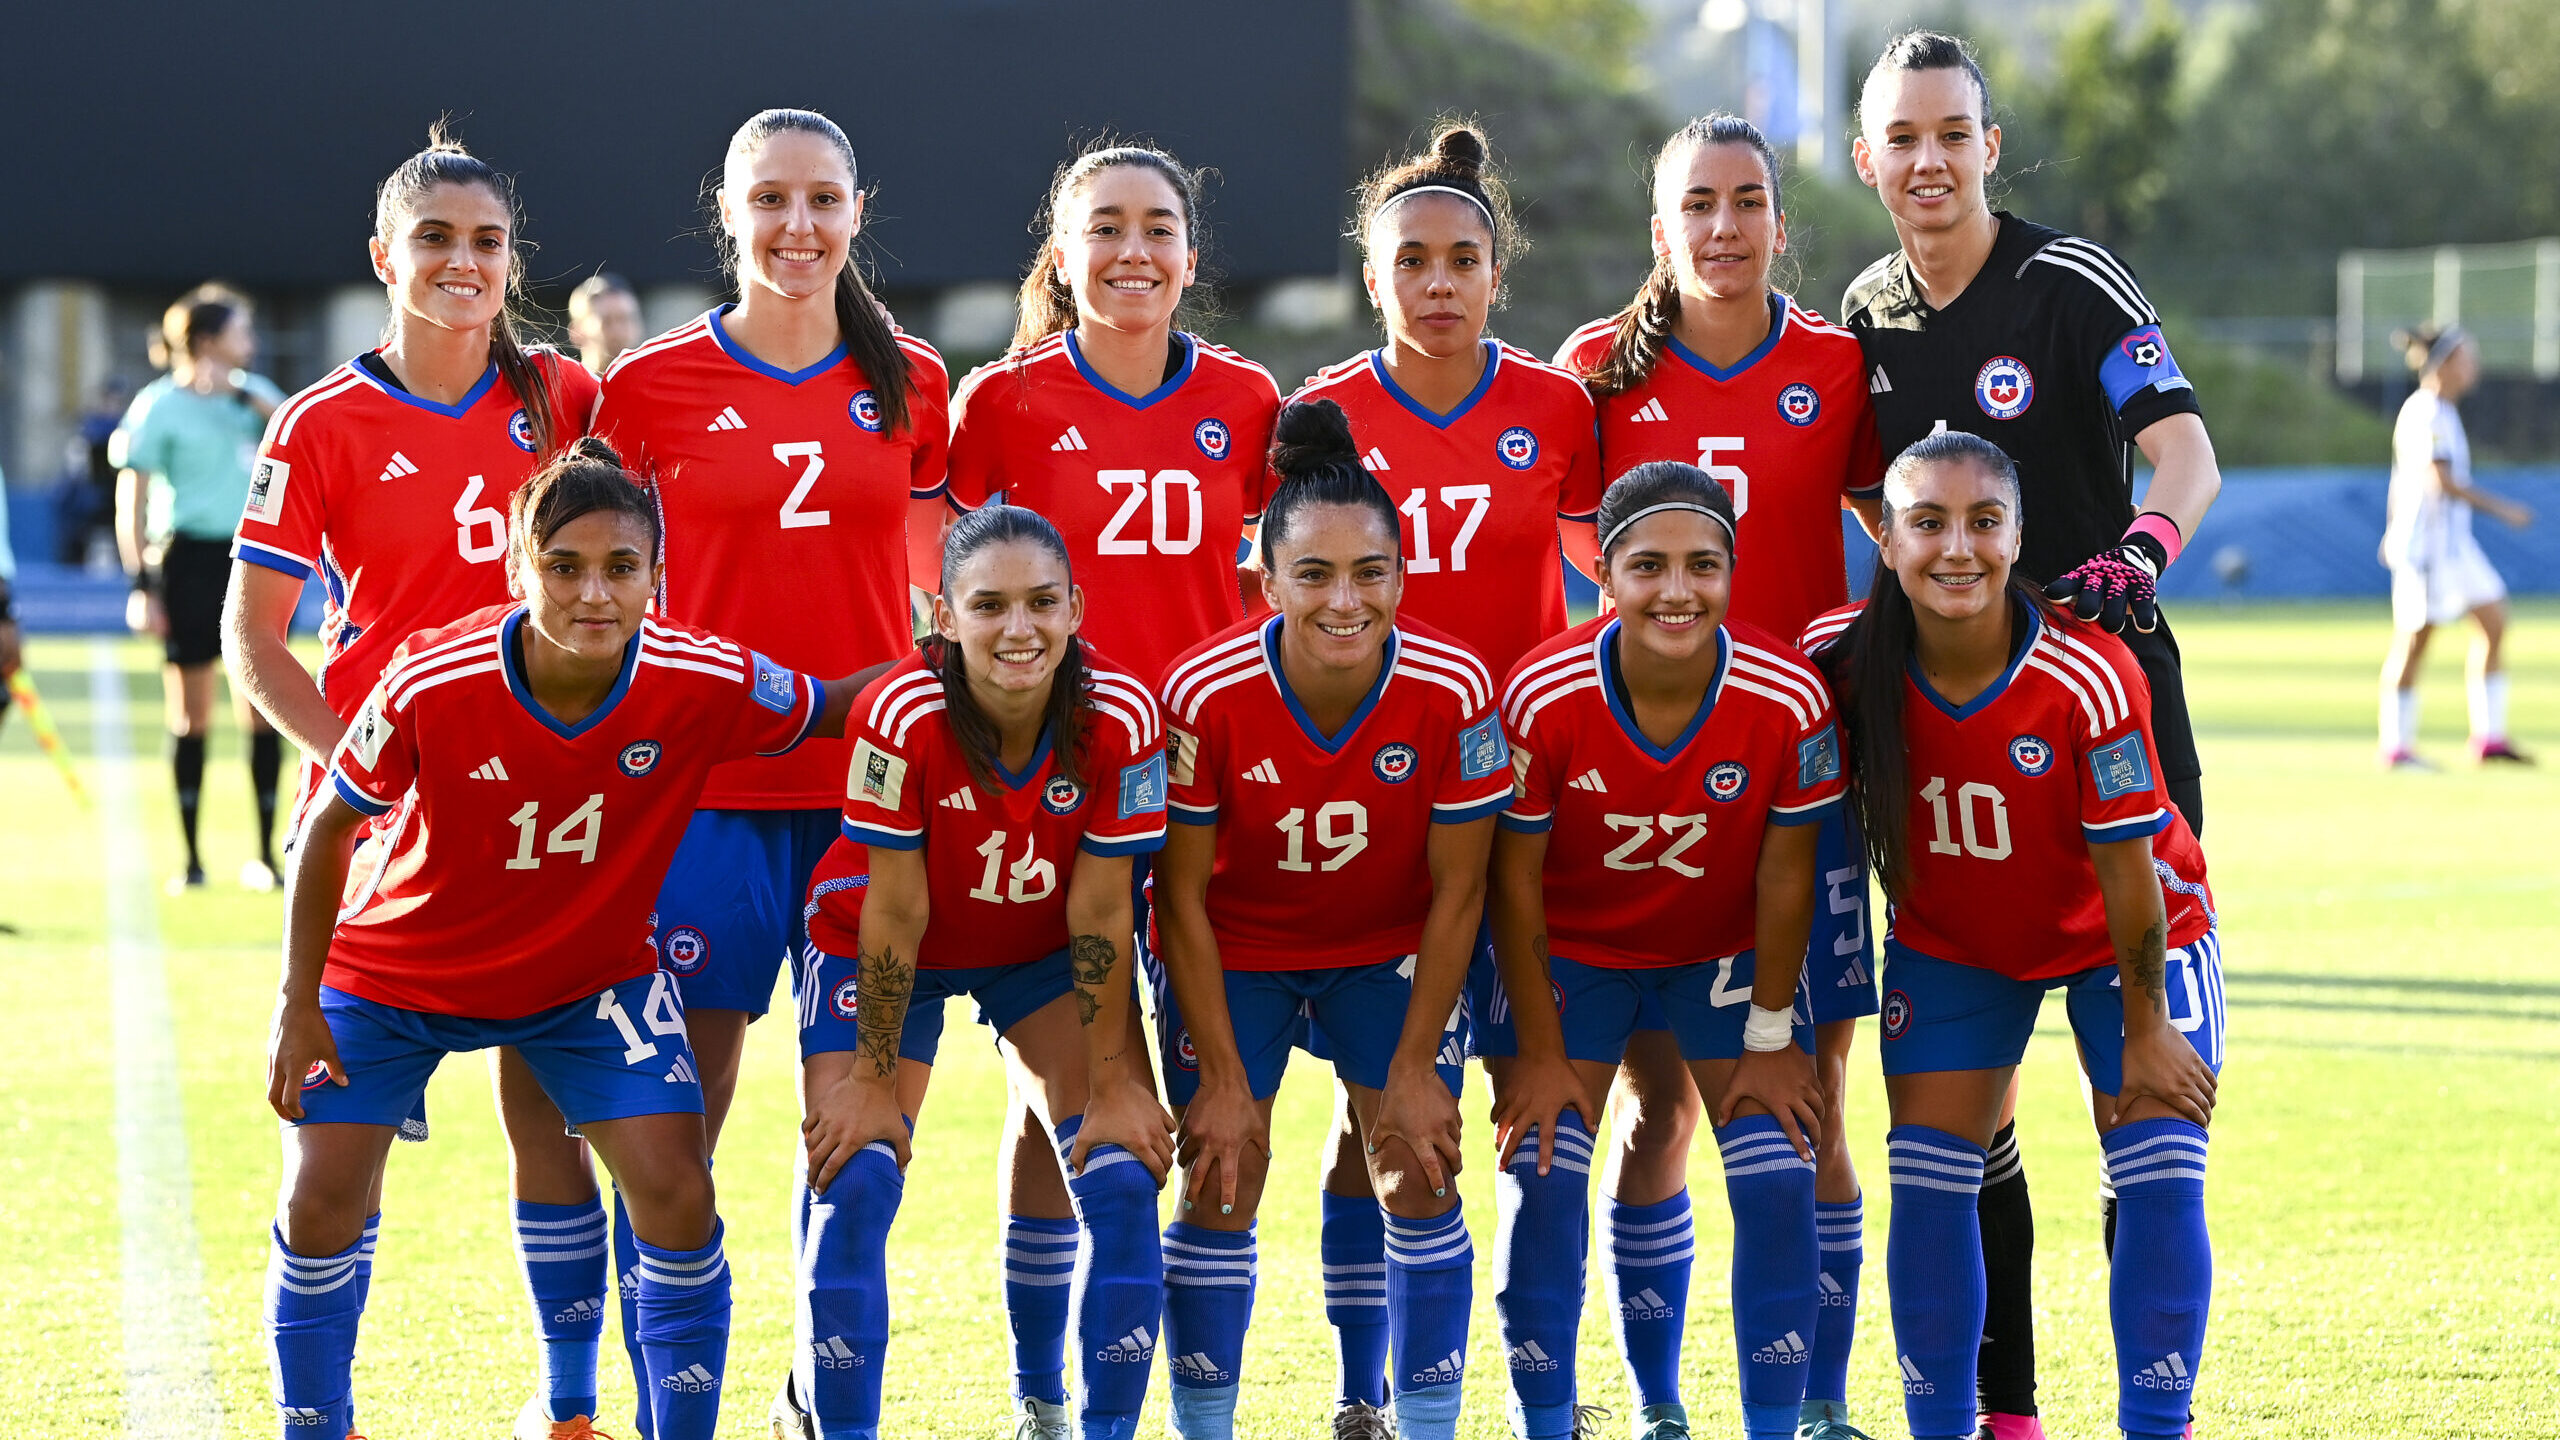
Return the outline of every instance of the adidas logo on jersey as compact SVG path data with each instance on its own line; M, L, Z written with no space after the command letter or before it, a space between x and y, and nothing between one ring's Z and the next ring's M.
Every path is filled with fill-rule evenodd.
M1282 784L1274 759L1266 758L1243 773L1243 778L1263 783Z
M1798 1332L1792 1331L1755 1351L1752 1357L1753 1363L1779 1364L1804 1364L1809 1362L1809 1349Z
M1533 1339L1511 1348L1508 1355L1509 1365L1514 1371L1535 1372L1553 1371L1559 1368L1558 1363Z
M471 778L504 781L511 779L500 758L494 756L469 773Z
M1074 452L1087 451L1089 447L1076 427L1071 425L1049 448L1053 452Z
M1906 1395L1934 1395L1936 1387L1933 1382L1928 1381L1908 1355L1899 1357L1899 1368Z
M685 1370L661 1379L661 1386L674 1392L688 1394L703 1394L718 1390L721 1378L697 1362Z
M1235 1378L1233 1373L1217 1366L1213 1360L1202 1352L1196 1352L1176 1357L1169 1362L1168 1368L1172 1373L1191 1380L1215 1384L1231 1381Z
M1412 1374L1407 1381L1409 1386L1424 1387L1458 1383L1462 1380L1464 1368L1464 1352L1458 1348L1433 1365Z
M963 811L973 811L977 809L972 788L963 787L937 802L938 808L950 808Z
M1156 1339L1144 1324L1119 1339L1095 1352L1095 1358L1106 1363L1147 1363L1151 1361Z
M733 407L724 407L720 413L705 429L710 432L735 431L747 428L746 422L738 414Z
M1567 787L1602 794L1607 793L1607 787L1599 770L1595 767L1569 782Z
M1893 389L1882 366L1878 365L1873 371L1870 379L1869 390L1871 394L1890 393Z
M565 1325L600 1319L603 1312L602 1303L593 1299L580 1299L552 1317L552 1323Z
M386 482L418 473L418 467L403 454L396 451L378 476L378 482Z
M1673 1318L1674 1311L1669 1302L1651 1287L1644 1287L1621 1303L1621 1309L1627 1318L1635 1320L1665 1320Z
M2193 1387L2192 1376L2178 1353L2172 1353L2133 1375L2130 1382L2137 1387L2164 1390L2190 1391Z
M1361 459L1362 466L1374 473L1383 473L1389 471L1391 467L1381 448L1373 447Z
M698 1079L689 1058L679 1055L664 1078L664 1083L698 1083Z
M1667 411L1659 397L1655 397L1632 413L1628 418L1633 422L1645 422L1664 421L1668 419Z
M823 1368L840 1369L860 1367L867 1363L866 1358L849 1347L841 1336L832 1336L822 1341L814 1342L811 1347L816 1364Z

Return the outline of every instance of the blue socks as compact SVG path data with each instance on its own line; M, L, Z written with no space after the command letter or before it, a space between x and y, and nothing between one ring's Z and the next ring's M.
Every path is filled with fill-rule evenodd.
M550 1420L596 1414L598 1356L605 1314L604 1301L610 1278L606 1217L599 1198L591 1197L579 1205L551 1205L519 1200L514 1203L514 1232L519 1259L532 1300L536 1332L542 1343L538 1380Z
M1604 1267L1617 1316L1617 1332L1634 1402L1639 1411L1659 1405L1680 1403L1679 1364L1694 1246L1691 1201L1686 1189L1653 1205L1626 1205L1614 1199L1603 1200L1603 1211L1609 1236Z
M639 1293L639 1254L624 1201L617 1184L613 1189L611 1236L612 1269L624 1348L638 1390L634 1428L639 1440L655 1440L651 1397L648 1392L646 1363L641 1346L637 1301Z
M1394 1361L1394 1418L1399 1440L1453 1440L1459 1412L1472 1290L1473 1251L1459 1196L1450 1196L1450 1209L1440 1216L1417 1220L1384 1214L1388 1311Z
M664 1250L633 1237L638 1256L636 1308L638 1344L646 1367L641 1377L655 1440L712 1440L716 1426L731 1318L731 1282L722 1247L723 1227L716 1224L710 1243L697 1250Z
M1232 1433L1245 1336L1250 1320L1256 1285L1256 1239L1251 1227L1242 1232L1214 1231L1177 1220L1163 1234L1165 1293L1164 1338L1167 1347L1172 1432L1184 1440L1228 1440Z
M1816 1230L1820 1249L1819 1308L1805 1398L1846 1405L1846 1373L1853 1346L1857 1300L1863 1256L1863 1197L1845 1202L1816 1202Z
M795 1381L800 1398L826 1440L872 1440L879 1429L883 1365L889 1336L886 1242L903 1196L903 1181L890 1146L875 1141L846 1162L822 1194L811 1195L805 1183L800 1186L807 1208L806 1233L798 1256Z
M330 1256L304 1257L287 1250L280 1229L271 1227L272 1246L265 1287L265 1304L278 1411L285 1434L345 1436L353 1429L351 1371L365 1291L358 1274L366 1246L364 1238Z
M1886 1266L1901 1385L1912 1440L1962 1440L1975 1434L1977 1353L1986 1300L1977 1206L1987 1152L1966 1140L1931 1128L1907 1125L1893 1127L1887 1135L1892 1207Z
M1084 1237L1071 1290L1077 1344L1081 1353L1075 1406L1084 1440L1124 1440L1134 1434L1150 1374L1161 1317L1163 1269L1156 1214L1156 1181L1139 1160L1120 1146L1102 1144L1087 1156L1083 1173L1069 1175L1069 1191ZM1081 1115L1058 1118L1052 1133L1062 1162L1067 1161L1082 1123Z
M1577 1113L1565 1112L1557 1123L1549 1174L1537 1174L1539 1131L1534 1125L1520 1143L1509 1166L1496 1176L1498 1213L1494 1284L1510 1380L1509 1412L1514 1433L1530 1440L1570 1440L1576 1391L1575 1362L1588 1247L1588 1191L1593 1138Z
M1749 1436L1793 1440L1805 1394L1818 1308L1819 1247L1816 1239L1813 1162L1799 1156L1775 1117L1760 1115L1739 1118L1716 1131L1734 1223L1732 1294L1743 1409Z
M2207 1132L2184 1119L2158 1118L2125 1124L2102 1139L2105 1169L2117 1197L2117 1240L2111 1279L2110 1304L2120 1380L2119 1427L2134 1440L2181 1436L2187 1422L2210 1301L2212 1265L2203 1198L2207 1153Z
M357 1303L360 1311L368 1299L382 1217L378 1211L367 1218L362 1234L355 1273L357 1289Z
M1065 1351L1070 1292L1076 1265L1079 1228L1075 1219L1006 1215L999 1257L1005 1305L1013 1343L1014 1395L1060 1405L1067 1400Z
M1320 1250L1326 1318L1336 1333L1339 1374L1339 1403L1362 1402L1382 1408L1386 1403L1385 1377L1389 1345L1387 1310L1384 1213L1371 1196L1341 1196L1328 1191L1321 1194Z

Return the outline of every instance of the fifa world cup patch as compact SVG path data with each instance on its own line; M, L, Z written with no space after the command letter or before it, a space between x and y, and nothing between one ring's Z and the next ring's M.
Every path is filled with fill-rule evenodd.
M1799 767L1799 788L1807 789L1839 778L1841 771L1835 727L1827 725L1819 733L1800 742L1798 747Z
M1162 752L1148 755L1144 761L1124 767L1120 772L1118 818L1127 820L1140 814L1164 809L1167 801L1167 764Z
M1500 772L1510 763L1508 747L1498 716L1488 715L1485 719L1463 731L1459 738L1459 749L1461 778L1467 780L1481 779Z
M899 807L908 762L879 748L867 739L858 740L849 768L852 779L848 798L866 801L892 811Z
M798 686L795 672L772 661L760 653L750 652L753 663L753 696L757 703L777 713L788 713L798 700Z
M378 692L367 703L347 732L346 744L351 754L368 771L378 766L382 748L395 728L382 710L381 698Z
M2089 760L2093 782L2099 798L2109 800L2154 789L2144 741L2139 733L2131 733L2090 753Z
M272 457L261 457L254 467L245 507L245 516L267 523L278 523L282 519L290 469L288 462Z
M1171 783L1191 784L1195 780L1199 741L1193 733L1177 728L1169 728L1170 747L1169 776Z

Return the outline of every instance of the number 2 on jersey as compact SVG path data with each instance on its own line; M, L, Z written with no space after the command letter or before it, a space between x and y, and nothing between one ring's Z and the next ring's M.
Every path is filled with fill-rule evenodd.
M779 518L780 528L791 529L825 526L831 523L831 512L823 509L805 510L800 508L825 468L821 441L775 443L772 447L773 458L787 466L800 459L806 462L792 489L780 508Z
M1439 491L1440 502L1455 512L1462 504L1468 506L1447 556L1447 569L1453 573L1467 569L1467 551L1490 506L1491 487L1485 484L1444 486ZM1406 568L1411 573L1437 573L1443 569L1443 560L1433 554L1430 533L1429 488L1415 488L1397 509L1411 521L1412 545Z

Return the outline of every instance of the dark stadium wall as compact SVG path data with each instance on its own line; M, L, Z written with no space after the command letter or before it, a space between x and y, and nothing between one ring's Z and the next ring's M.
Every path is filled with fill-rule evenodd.
M872 202L869 257L890 288L917 290L1018 276L1032 240L1026 228L1052 168L1083 139L1102 133L1151 137L1221 177L1211 205L1223 277L1241 283L1336 271L1349 79L1347 0L1194 4L1152 13L1083 0L775 0L746 8L659 0L524 6L477 16L315 3L198 6L163 3L32 7L15 15L0 81L0 180L13 195L52 197L62 223L0 226L0 285L43 277L176 287L214 273L254 287L292 288L362 282L372 187L445 115L473 151L519 177L537 284L557 285L609 266L642 285L715 282L699 196L731 130L755 110L779 104L823 109L853 137Z

